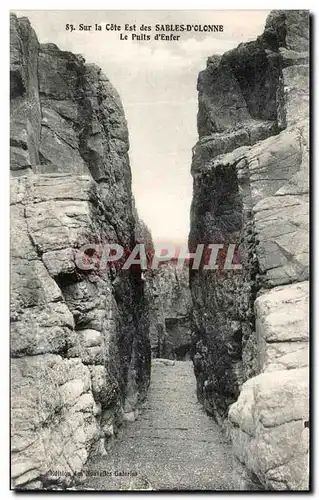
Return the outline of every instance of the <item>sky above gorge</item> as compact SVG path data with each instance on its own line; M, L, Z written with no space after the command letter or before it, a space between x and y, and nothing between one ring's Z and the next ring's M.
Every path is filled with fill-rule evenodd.
M197 140L196 118L197 114L197 95L196 86L198 73L205 68L207 58L213 54L221 54L243 42L255 39L263 30L268 11L264 10L248 11L191 11L79 11L15 11L17 15L28 17L39 38L40 43L54 42L61 49L84 55L86 62L98 64L114 85L121 96L128 124L130 139L130 157L133 181L133 191L140 216L150 228L155 241L183 244L187 241L189 229L189 213L192 196L191 150ZM211 24L224 26L224 31L215 33L181 32L179 41L136 41L128 40L120 40L119 31L106 31L103 25L112 23L118 25L137 24L136 34L140 34L139 25L172 24ZM72 24L78 28L80 23L87 25L101 24L104 31L71 31L65 29L66 24ZM145 33L156 35L154 31Z

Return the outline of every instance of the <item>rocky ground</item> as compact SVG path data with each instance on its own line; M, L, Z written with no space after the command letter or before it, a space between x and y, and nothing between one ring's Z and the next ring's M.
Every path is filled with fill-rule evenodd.
M237 490L240 485L240 467L234 468L231 445L227 444L220 428L211 418L206 415L196 397L195 381L191 362L162 360L154 359L150 389L146 400L141 408L138 419L123 430L121 436L116 441L109 455L101 459L96 459L87 464L87 470L100 473L104 471L110 473L112 477L88 477L81 487L94 489L127 490ZM134 477L119 477L115 475L120 472L137 473Z

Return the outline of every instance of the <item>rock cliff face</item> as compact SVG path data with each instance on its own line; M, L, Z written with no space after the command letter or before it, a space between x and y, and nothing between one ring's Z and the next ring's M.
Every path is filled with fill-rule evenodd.
M152 357L183 360L190 359L192 346L191 337L191 298L189 286L189 270L187 265L179 266L177 260L173 259L167 262L162 262L157 269L151 269L151 264L155 251L151 233L145 223L140 219L135 209L135 217L137 221L135 234L137 241L144 244L149 263L149 269L142 274L145 281L145 295L149 311L150 321L150 337Z
M163 358L183 360L190 359L191 347L191 299L189 287L189 278L188 267L178 268L173 261L168 263L164 263L157 269L146 274L146 283L147 297L149 297L150 323L150 336L152 356L158 358Z
M11 15L11 22L11 190L11 267L12 469L13 486L27 488L68 485L92 453L106 453L109 441L125 419L132 420L149 384L151 354L148 327L148 315L144 294L144 284L139 270L97 269L82 272L75 264L75 251L86 243L115 242L130 250L135 244L135 221L133 211L127 125L119 96L107 78L96 65L87 65L81 56L61 51L53 44L40 45L28 20Z
M192 271L189 279L194 306L195 346L194 364L198 396L208 412L228 428L237 458L246 466L249 473L267 489L308 489L308 483L308 303L309 299L308 224L309 202L308 198L309 154L308 129L308 53L309 15L307 11L273 11L267 19L264 32L256 41L243 44L221 56L213 56L208 59L207 68L199 74L198 83L199 100L198 123L199 141L193 149L192 171L194 186L189 243L192 250L200 243L232 243L237 245L242 270L216 272L209 270Z

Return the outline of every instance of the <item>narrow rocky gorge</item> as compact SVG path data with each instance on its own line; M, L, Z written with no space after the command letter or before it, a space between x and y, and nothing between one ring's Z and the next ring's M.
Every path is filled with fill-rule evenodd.
M190 272L190 285L193 303L194 347L194 367L197 380L197 393L206 410L226 429L232 442L235 456L247 468L247 478L267 489L298 490L308 489L309 409L308 341L309 269L309 138L309 69L308 65L309 13L305 11L273 11L268 17L263 34L255 41L242 44L221 56L209 56L206 69L198 75L198 142L193 149L192 173L194 185L189 242L190 250L194 251L199 243L236 244L242 270L195 270Z
M192 344L191 333L191 310L192 304L189 286L189 271L187 263L179 263L176 257L159 263L158 267L152 266L152 262L155 252L151 231L139 217L136 210L136 217L137 222L135 233L137 242L144 245L145 251L148 256L148 264L147 269L143 271L143 278L145 282L145 296L149 313L149 329L152 358L187 360L191 359Z
M174 258L155 269L112 265L100 268L99 244L116 243L128 252L142 242L150 255L154 253L152 234L138 215L132 191L128 127L119 94L98 66L86 63L82 56L63 51L53 44L40 44L27 18L10 17L10 87L11 109L10 142L11 230L11 472L13 489L179 490L308 490L309 477L309 355L308 351L309 261L309 73L309 15L307 11L273 11L267 18L265 29L256 41L242 44L221 56L212 55L198 78L198 141L192 151L193 195L188 249L194 253L198 244L234 244L239 270L180 268ZM93 269L77 266L78 250L87 244L91 246L85 261L98 263Z
M146 295L150 297L149 301L150 321L150 337L152 356L154 358L162 358L182 360L191 359L192 342L191 337L191 299L189 287L189 274L187 266L177 267L175 261L163 262L159 268L150 272L146 280Z

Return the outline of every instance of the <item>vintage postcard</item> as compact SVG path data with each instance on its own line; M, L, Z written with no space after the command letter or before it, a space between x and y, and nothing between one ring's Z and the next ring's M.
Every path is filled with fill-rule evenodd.
M308 10L103 10L18 10L10 12L10 69L11 383L11 490L116 491L310 491L309 475L309 74L310 15Z

